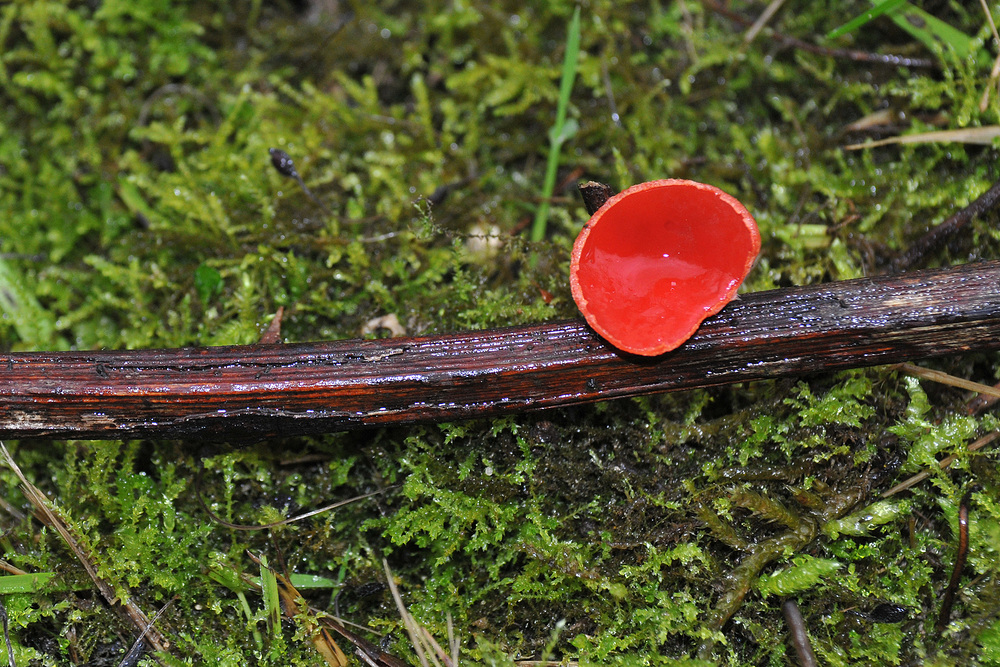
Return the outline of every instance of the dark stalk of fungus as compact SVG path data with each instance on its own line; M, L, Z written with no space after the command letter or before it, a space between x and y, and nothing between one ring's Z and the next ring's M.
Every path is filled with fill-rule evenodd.
M241 439L328 432L370 426L476 418L654 393L1000 349L1000 262L993 262L761 292L743 296L706 321L683 346L655 358L623 354L601 339L581 320L413 338L156 350L0 353L0 439L29 437L119 439L139 437Z
M578 188L584 203L588 215L592 216L610 199L617 194L614 189L607 185L594 181L589 181L580 185Z

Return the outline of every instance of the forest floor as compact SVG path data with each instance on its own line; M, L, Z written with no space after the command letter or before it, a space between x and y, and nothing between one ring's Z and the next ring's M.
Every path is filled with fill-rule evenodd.
M763 252L742 289L748 292L877 275L927 231L998 181L1000 97L994 75L996 3L878 3L891 12L828 34L872 8L871 2L815 2L781 7L757 29L765 2L581 2L578 45L570 35L576 3L419 3L116 1L37 0L0 5L0 347L5 350L124 349L254 343L279 311L284 342L430 334L578 317L568 283L569 249L587 217L575 187L590 178L620 188L657 178L686 178L716 185L741 200L760 224ZM781 605L796 602L809 643L822 664L1000 665L1000 486L995 413L963 391L884 366L463 422L254 442L28 440L4 443L39 497L8 467L0 468L1 599L9 622L4 639L18 665L117 665L157 610L141 664L316 665L355 653L351 638L318 631L336 615L368 652L367 664L430 661L492 664L799 664ZM1000 259L1000 215L990 211L926 257L920 267ZM933 361L928 367L992 386L1000 377L999 356L979 353ZM947 619L940 608L959 549L960 517L968 518L968 555ZM271 166L269 148L285 150L309 191ZM410 634L418 623L444 648L422 658ZM290 523L276 522L361 495L358 501ZM574 80L560 87L568 50L577 57ZM920 472L926 475L898 493L889 490Z

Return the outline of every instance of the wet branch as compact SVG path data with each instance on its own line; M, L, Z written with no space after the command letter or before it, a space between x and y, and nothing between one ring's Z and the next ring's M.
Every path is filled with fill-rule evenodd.
M943 222L934 227L914 242L892 262L892 270L897 271L910 269L916 266L921 262L932 252L944 244L973 220L997 206L1000 201L1000 181L997 182L968 205L959 210Z
M742 296L703 324L695 336L677 350L655 358L635 358L612 349L579 320L426 337L184 349L0 354L0 438L38 437L112 439L139 437L241 439L328 432L360 427L475 418L624 397L920 359L1000 348L1000 261L951 268L761 292Z

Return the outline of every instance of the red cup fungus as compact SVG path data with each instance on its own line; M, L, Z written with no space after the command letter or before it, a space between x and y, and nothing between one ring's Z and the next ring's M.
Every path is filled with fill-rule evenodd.
M705 319L721 310L733 298L752 266L760 250L760 235L754 220L739 200L712 186L687 180L669 179L637 184L609 199L581 230L573 248L570 281L573 297L589 325L612 345L625 352L651 357L677 348L693 334Z

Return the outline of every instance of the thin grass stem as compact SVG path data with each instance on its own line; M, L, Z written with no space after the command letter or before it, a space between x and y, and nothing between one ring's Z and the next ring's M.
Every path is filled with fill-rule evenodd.
M543 239L546 232L550 201L554 191L562 144L576 132L576 123L567 123L566 118L569 100L575 79L580 46L580 8L576 7L567 34L567 41L562 70L556 120L549 133L550 144L541 199L532 227L531 239L536 242Z

